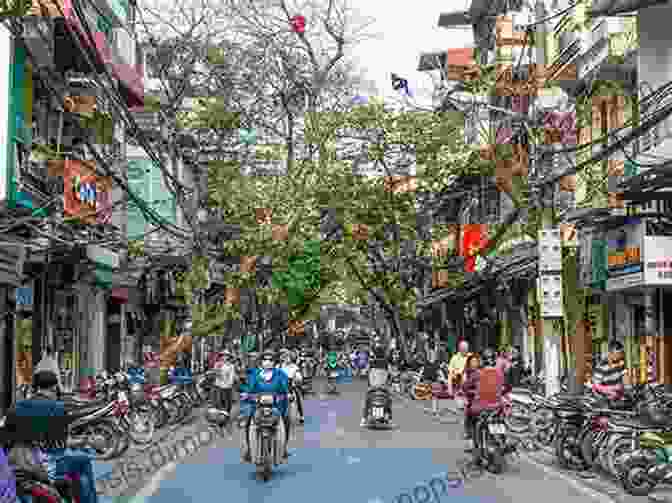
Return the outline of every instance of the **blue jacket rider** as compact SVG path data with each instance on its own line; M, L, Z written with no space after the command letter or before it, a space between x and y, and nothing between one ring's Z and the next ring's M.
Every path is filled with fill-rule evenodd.
M243 455L243 462L251 462L249 430L252 418L256 410L256 394L267 393L274 393L276 400L274 407L283 420L280 426L284 426L284 441L283 458L288 459L287 447L290 431L288 413L288 400L289 384L287 374L281 369L275 367L275 354L271 351L264 351L261 358L261 368L249 368L246 375L247 380L246 393L241 393L240 399L241 409L241 415L247 417L245 440Z

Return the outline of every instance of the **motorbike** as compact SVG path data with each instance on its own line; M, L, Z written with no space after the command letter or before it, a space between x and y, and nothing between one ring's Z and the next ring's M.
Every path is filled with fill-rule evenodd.
M669 428L658 431L651 431L643 433L639 440L640 448L625 455L621 464L620 480L626 492L634 496L647 496L658 484L669 484L672 479L672 432Z
M94 449L96 453L96 459L107 460L120 456L129 446L123 442L125 435L111 416L118 410L117 402L108 402L104 400L88 404L81 404L66 403L66 412L71 421L69 428L69 436L74 444Z
M475 459L478 464L484 465L487 470L494 474L501 474L505 469L507 461L507 456L517 451L517 443L507 435L507 429L504 420L504 412L503 408L495 409L482 411L477 419L475 430L476 448L474 451Z
M327 356L325 368L327 375L327 392L330 394L336 394L338 393L336 385L339 376L338 371L338 356L336 352L330 352Z
M370 428L390 428L393 426L392 422L391 413L387 412L391 400L389 392L386 388L381 386L382 387L373 387L368 390L366 399L367 401L367 426Z
M390 386L392 391L400 395L402 394L402 374L401 370L397 364L393 363L390 367L389 378Z
M303 380L298 374L293 377L290 387L289 400L289 417L292 418L292 424L299 424L297 419L299 416L298 404L297 402L298 398L297 393L301 393L301 384Z
M303 358L300 363L300 367L303 380L301 385L303 394L313 394L313 389L312 384L315 373L315 364L312 358Z
M281 447L282 446L278 445L276 432L278 427L278 422L282 419L273 412L274 397L273 394L260 394L257 399L257 405L254 419L253 419L256 432L256 448L253 456L253 460L257 470L257 476L264 481L270 480L272 473L273 467L280 465Z

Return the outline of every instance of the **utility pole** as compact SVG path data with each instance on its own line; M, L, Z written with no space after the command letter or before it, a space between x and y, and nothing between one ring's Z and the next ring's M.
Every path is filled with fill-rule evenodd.
M554 196L554 187L545 185L537 195L540 196L539 207L542 214L541 228L538 232L539 274L537 290L542 326L545 384L546 395L550 396L560 391L560 374L561 337L556 330L557 320L563 320L562 269L562 243L559 229L555 227ZM548 36L545 23L540 23L537 27L537 60L549 63ZM552 168L555 153L543 158L538 150L533 157L535 163L543 163L534 170L537 176L543 176L544 172ZM536 1L535 12L538 21L548 16L544 4L541 0ZM554 152L555 135L546 135L550 142L539 149ZM550 165L544 165L550 161Z

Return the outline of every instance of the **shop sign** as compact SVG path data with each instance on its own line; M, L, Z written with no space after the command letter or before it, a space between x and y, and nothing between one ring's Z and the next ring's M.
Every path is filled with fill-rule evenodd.
M70 160L66 160L64 174L64 211L67 216L79 218L87 223L96 223L97 194L97 182L93 163L86 161Z
M644 239L644 262L645 266L644 277L647 286L672 286L672 237L668 236L646 236Z
M608 276L606 290L612 291L644 285L644 273L643 250L645 225L641 219L635 218L623 226L607 233L608 248L607 253L607 272Z
M20 287L16 289L16 305L28 309L32 308L33 302L33 291L32 287Z

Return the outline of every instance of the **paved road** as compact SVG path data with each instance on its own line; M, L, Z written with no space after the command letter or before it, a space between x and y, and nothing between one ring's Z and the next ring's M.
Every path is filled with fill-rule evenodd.
M230 439L220 438L177 463L169 463L139 495L145 503L182 503L186 501L206 502L215 498L238 502L289 501L295 502L348 503L437 503L450 500L489 502L554 501L566 503L585 502L594 496L540 464L531 464L524 460L515 460L505 474L474 476L460 488L456 482L459 471L468 461L461 426L457 421L447 424L440 423L423 412L423 403L397 401L392 412L399 429L395 432L362 430L359 426L362 398L366 386L362 381L341 386L342 394L338 397L322 399L318 397L306 401L305 408L307 419L305 427L295 432L289 462L277 468L271 481L264 483L256 479L253 466L240 464L239 434ZM451 483L441 482L450 479Z

